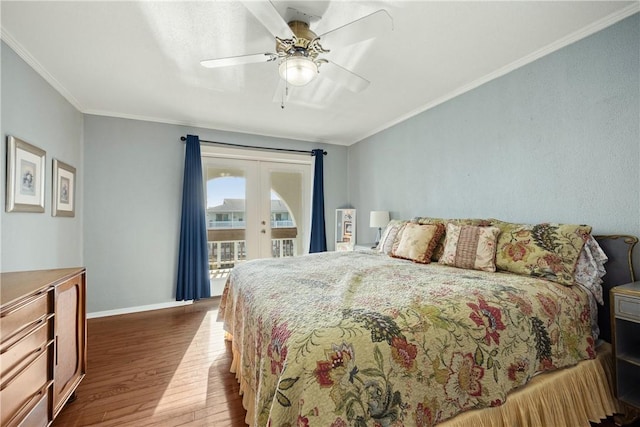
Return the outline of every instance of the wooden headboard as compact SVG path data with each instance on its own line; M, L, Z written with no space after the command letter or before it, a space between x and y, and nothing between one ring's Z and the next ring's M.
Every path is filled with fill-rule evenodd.
M610 306L609 290L613 287L635 281L632 255L634 246L638 241L638 237L627 235L601 235L595 237L601 247L608 257L608 261L605 266L607 272L603 279L603 292L604 306L598 306L598 322L600 330L600 338L611 343L611 329Z

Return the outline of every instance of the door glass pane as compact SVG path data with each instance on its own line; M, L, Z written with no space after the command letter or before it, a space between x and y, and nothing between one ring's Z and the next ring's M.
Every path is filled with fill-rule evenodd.
M302 220L304 212L303 199L303 173L295 171L272 171L270 175L271 191L270 211L271 245L271 256L275 258L295 256L303 253L304 221Z
M206 215L210 274L212 279L224 279L233 267L246 259L246 209L245 205L246 191L246 177L243 169L223 166L207 166L206 175L207 211Z

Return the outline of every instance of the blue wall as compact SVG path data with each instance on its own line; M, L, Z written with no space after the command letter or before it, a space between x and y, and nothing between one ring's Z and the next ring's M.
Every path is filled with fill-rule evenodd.
M184 143L180 143L180 137L187 134L198 134L201 139L241 144L310 150L309 142L297 141L143 121L85 115L85 159L86 175L84 240L85 244L85 265L92 275L88 285L92 296L88 301L88 313L170 303L175 300L175 293L184 155ZM325 159L325 206L328 234L333 230L334 209L347 201L346 174L346 147L314 144L313 147L323 148L329 153Z
M393 218L410 218L417 215L450 217L493 217L516 222L536 222L548 221L591 224L595 233L626 233L640 236L640 15L636 14L615 25L575 43L351 146L349 152L350 201L361 211L390 210ZM360 223L358 233L373 238L375 231Z
M10 48L1 43L1 100L2 108L0 121L2 172L2 184L0 188L0 200L3 205L0 209L1 235L1 271L11 271L82 266L82 233L83 211L82 201L83 181L82 173L83 169L82 143L83 139L83 115L68 102ZM46 151L45 213L5 212L6 171L6 138L8 134L17 137ZM52 163L54 158L75 167L78 172L76 176L76 213L74 218L51 217Z

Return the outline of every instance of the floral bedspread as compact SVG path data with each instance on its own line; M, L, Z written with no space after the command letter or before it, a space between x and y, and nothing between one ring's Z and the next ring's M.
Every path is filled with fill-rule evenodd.
M502 405L509 391L525 383L537 372L573 365L583 359L595 357L587 295L582 290L531 277L460 269L434 264L422 265L371 252L331 252L291 258L249 261L234 268L225 287L218 318L233 337L233 347L242 354L238 369L252 391L255 425L275 427L296 426L431 426L466 410Z

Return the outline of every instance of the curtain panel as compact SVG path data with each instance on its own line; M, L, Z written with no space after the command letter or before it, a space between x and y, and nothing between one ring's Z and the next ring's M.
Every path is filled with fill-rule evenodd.
M203 180L201 154L199 136L187 135L185 154L181 224L176 295L176 301L189 300L197 300L211 297L208 260L205 199Z
M323 163L324 150L320 149L312 150L312 155L315 156L312 207L312 218L311 225L310 246L309 253L323 252L327 251L324 207Z

